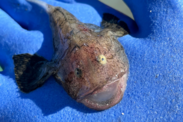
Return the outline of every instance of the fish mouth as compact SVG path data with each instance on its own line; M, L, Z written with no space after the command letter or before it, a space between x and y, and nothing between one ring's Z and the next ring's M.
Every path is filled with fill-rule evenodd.
M115 105L120 102L123 96L124 92L126 88L126 84L128 75L127 71L122 77L112 81L101 88L99 89L97 89L92 92L88 94L85 94L85 96L79 99L76 100L81 103L82 103L86 106L92 109L99 110L104 110L109 108Z

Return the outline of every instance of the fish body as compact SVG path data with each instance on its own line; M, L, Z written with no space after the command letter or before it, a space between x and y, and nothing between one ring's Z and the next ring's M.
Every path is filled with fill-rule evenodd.
M15 66L15 71L16 81L21 91L28 93L44 84L47 78L53 75L57 82L62 85L65 90L72 98L90 108L97 110L104 110L109 108L113 106L118 103L122 99L126 86L128 76L129 68L128 60L123 47L118 41L117 38L118 37L126 35L128 33L122 28L116 28L116 26L109 26L105 28L101 28L95 25L82 23L74 16L70 13L64 9L60 7L55 7L39 1L33 0L29 1L39 4L45 8L49 16L51 29L52 27L54 54L52 60L48 61L42 57L35 54L34 55L26 54L14 55L13 58Z

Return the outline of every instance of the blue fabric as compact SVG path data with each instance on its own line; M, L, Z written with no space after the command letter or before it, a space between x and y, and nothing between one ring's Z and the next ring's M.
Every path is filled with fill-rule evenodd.
M89 109L69 97L62 87L58 85L52 77L40 88L28 94L20 92L16 84L13 68L14 68L12 57L14 54L29 53L36 53L50 60L53 54L52 39L51 31L49 26L48 17L40 7L29 3L24 0L0 0L0 64L4 69L4 71L0 73L0 122L60 122L73 121L78 122L91 121L112 122L120 121L129 122L134 121L141 122L152 121L161 122L165 121L170 122L181 122L183 119L183 38L183 11L182 7L183 3L181 0L125 0L125 1L131 9L136 22L96 0L92 0L88 1L84 0L43 0L52 5L63 7L73 14L80 20L83 22L100 25L102 13L106 12L111 13L117 16L128 24L131 34L118 39L124 47L130 63L130 73L126 90L122 101L115 106L107 110L99 112Z

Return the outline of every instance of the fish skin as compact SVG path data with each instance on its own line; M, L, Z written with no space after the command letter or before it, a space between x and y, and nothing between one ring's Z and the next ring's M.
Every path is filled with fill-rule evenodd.
M117 37L123 36L129 33L122 28L120 28L113 25L103 29L95 25L82 23L74 16L70 13L64 9L60 7L55 7L36 0L28 0L41 5L47 10L49 17L53 35L53 40L54 54L52 60L49 62L44 63L44 66L40 66L39 72L37 74L39 75L41 71L42 76L34 81L34 86L33 90L41 86L39 82L45 74L50 68L49 74L54 76L57 82L63 86L66 91L72 98L90 108L97 110L104 110L109 108L113 106L118 103L122 99L126 86L128 75L129 69L129 65L127 57L125 53L124 49L117 39ZM27 90L23 85L27 83L22 84L23 81L17 78L20 74L16 73L21 69L16 69L15 65L15 70L16 78L18 85L26 90L19 88L23 91ZM14 56L14 63L18 62L18 57L15 62L16 56ZM44 74L42 71L44 67ZM26 92L31 92L31 89L28 91ZM43 85L43 79L41 83ZM44 81L46 80L44 76Z

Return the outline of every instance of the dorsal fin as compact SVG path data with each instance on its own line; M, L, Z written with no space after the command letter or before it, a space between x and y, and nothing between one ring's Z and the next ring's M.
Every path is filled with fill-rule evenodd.
M103 15L103 19L101 23L101 26L104 28L108 28L109 29L114 33L122 33L120 32L118 31L123 31L124 35L131 33L130 32L126 23L122 21L119 20L119 18L113 15L108 13L104 13ZM121 36L123 36L122 34Z

